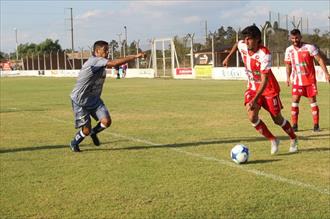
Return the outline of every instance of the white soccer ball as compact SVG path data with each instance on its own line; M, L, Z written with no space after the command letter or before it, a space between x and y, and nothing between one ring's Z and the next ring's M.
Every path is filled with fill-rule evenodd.
M246 163L248 161L249 155L249 148L242 144L238 144L234 146L231 151L231 158L235 163L239 164Z

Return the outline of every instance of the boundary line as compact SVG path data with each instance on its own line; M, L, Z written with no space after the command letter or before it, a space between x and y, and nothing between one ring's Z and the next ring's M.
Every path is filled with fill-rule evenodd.
M276 175L267 173L264 172L259 170L253 169L240 165L235 164L232 162L221 159L216 158L214 157L206 156L196 153L188 152L179 148L168 148L175 151L186 155L203 159L203 160L214 161L222 165L223 165L239 169L245 172L254 174L254 175L258 176L262 176L273 180L276 181L282 182L296 186L297 186L311 190L316 191L322 194L330 195L330 191L329 190L325 188L321 188L316 186L295 180L290 179ZM126 139L131 141L143 143L152 146L160 146L161 144L154 143L150 141L145 140L119 134L118 133L106 132L106 134Z
M323 188L306 183L295 180L290 179L277 175L268 173L258 170L246 167L242 165L237 165L232 162L221 159L216 158L186 151L179 148L167 148L169 149L192 157L196 157L204 160L213 161L226 166L236 168L241 170L245 172L253 174L257 176L262 176L271 179L275 181L281 182L292 185L318 192L319 193L327 195L330 195L330 193L329 189L325 188ZM146 144L152 146L159 146L163 144L159 144L146 140L137 138L124 135L118 133L108 132L104 132L104 134L113 136L129 140L134 142L138 142ZM51 117L51 119L55 121L64 123L68 123L69 122L61 119ZM49 119L49 117L46 118Z

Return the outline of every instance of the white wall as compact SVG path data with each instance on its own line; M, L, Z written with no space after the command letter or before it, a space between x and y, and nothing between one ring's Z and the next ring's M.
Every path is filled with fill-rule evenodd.
M247 77L245 73L244 67L238 67L240 68L232 67L227 67L229 68L221 67L215 67L217 68L213 68L212 77L213 79L232 80L247 80ZM274 75L278 81L286 81L286 68L284 67L272 67L272 71ZM316 74L317 81L322 82L326 82L325 75L323 71L320 66L315 66ZM329 65L328 68L329 70Z
M0 71L0 77L31 76L54 77L77 77L79 70L51 70L41 71L35 70L23 71L17 70L19 71ZM212 69L212 79L225 80L246 80L247 78L245 72L244 67L238 67L240 68L232 67L227 68L223 67L217 67ZM154 69L131 69L127 69L126 78L154 78L155 74ZM286 81L286 71L285 67L273 67L272 70L274 74L278 81ZM315 66L316 74L317 81L322 82L326 82L324 72L319 66ZM193 69L191 74L174 75L174 79L192 79L196 78L195 73ZM117 77L111 70L107 70L108 77Z
M16 71L0 71L0 76L3 77L27 76L31 76L50 77L77 77L80 70L40 70L42 71L34 70L30 70L26 71L22 70L18 70ZM129 78L154 78L154 70L152 69L128 69L127 72L126 77ZM116 77L112 71L113 70L107 70L107 75L110 77Z

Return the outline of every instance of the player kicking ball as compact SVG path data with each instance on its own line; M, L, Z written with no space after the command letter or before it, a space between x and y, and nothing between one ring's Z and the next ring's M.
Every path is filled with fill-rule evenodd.
M111 125L111 117L109 111L101 99L102 88L106 77L106 67L110 68L119 66L137 58L145 57L145 53L140 53L136 55L132 55L114 60L108 60L109 46L107 42L103 41L95 41L93 48L93 54L84 64L78 75L76 84L70 96L72 101L72 107L75 118L75 128L81 128L75 135L73 139L70 143L70 147L73 152L80 152L79 144L83 141L86 136L90 135L95 145L99 147L100 143L97 134L107 128ZM91 116L98 122L94 128L91 128Z
M268 49L261 45L261 31L254 25L245 28L242 32L244 40L241 40L235 44L228 55L223 62L223 66L227 66L229 58L236 52L238 48L245 66L245 70L248 78L248 88L245 93L245 104L249 120L254 128L271 142L271 154L275 154L278 152L279 144L279 139L274 136L268 129L264 122L260 119L258 115L261 108L262 107L269 112L274 123L282 127L282 128L289 136L291 140L290 143L289 152L293 153L298 151L297 138L290 124L281 114L282 105L280 99L279 92L280 94L280 88L278 83L271 70L271 55Z

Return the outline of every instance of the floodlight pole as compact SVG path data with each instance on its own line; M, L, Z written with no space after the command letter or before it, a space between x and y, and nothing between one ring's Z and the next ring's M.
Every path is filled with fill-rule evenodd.
M214 34L211 35L212 39L211 37L211 42L212 46L211 44L212 52L212 67L216 66L215 65L215 58L214 43Z
M59 50L57 50L57 70L61 69L60 68L59 59Z
M14 28L15 33L16 45L16 61L18 61L18 41L17 32L17 28Z
M124 58L126 55L126 50L127 48L127 52L128 54L127 43L127 26L124 26L125 34L125 42L124 47L125 45L124 50Z
M74 44L73 29L73 15L72 8L68 8L70 9L71 19L71 30L70 28L71 32L71 37L72 51L74 51Z
M264 45L266 48L266 34L268 26L268 24L267 22L264 28L264 36L263 34L264 39L263 42L264 40Z
M239 52L237 49L236 54L236 67L239 67ZM240 41L239 40L239 37L240 27L239 29L236 33L236 42Z
M111 45L111 58L113 61L114 57L114 45Z
M193 70L194 66L194 59L193 50L193 46L194 34L192 34L191 36L190 34L191 40L191 67Z
M135 42L136 48L136 53L138 56L139 52L139 44L140 40L139 40ZM136 61L136 68L139 69L139 58L137 58Z
M121 37L122 33L118 34L117 34L119 38L120 52L120 58L122 55L122 46Z

